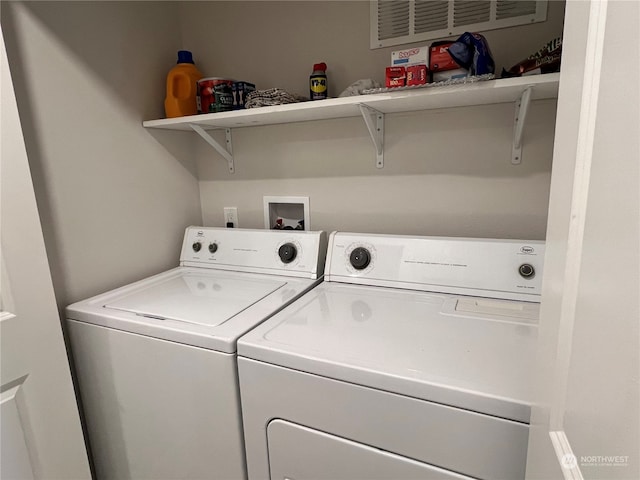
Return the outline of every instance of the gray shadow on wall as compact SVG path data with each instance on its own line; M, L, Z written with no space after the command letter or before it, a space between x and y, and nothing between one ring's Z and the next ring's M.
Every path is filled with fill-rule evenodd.
M194 134L187 131L178 131L159 129L147 129L146 133L152 137L168 151L182 166L186 170L195 178L198 178L198 171L197 164L194 160L194 139Z
M181 40L176 25L166 25L166 38L174 37L169 43L175 47L171 50L165 50L161 44L156 48L148 48L154 41L154 35L145 35L146 30L156 35L162 25L148 26L148 22L156 19L155 15L159 10L176 9L173 21L177 15L177 4L173 2L116 1L74 2L45 1L41 2L25 2L21 5L32 15L84 65L93 73L96 80L100 82L119 99L123 107L145 119L160 118L163 113L164 86L166 72L174 65L176 51ZM11 15L13 5L9 4L2 7ZM125 14L127 18L123 25Z
M54 218L53 206L47 200L52 197L45 178L45 169L42 161L43 155L41 145L37 140L35 120L35 106L30 103L26 83L26 71L20 51L15 28L15 18L10 4L6 4L0 9L2 28L16 99L18 106L21 124L37 205L48 257L57 256L61 250L53 223L46 220ZM51 261L49 257L49 265L55 292L62 292L68 291L68 285L60 262ZM63 315L63 307L59 302L58 307Z
M70 300L64 296L70 287L63 270L61 240L64 236L57 221L55 205L51 205L55 186L51 184L51 168L70 168L79 167L78 171L87 171L85 159L92 154L91 150L76 148L77 154L58 163L45 148L39 129L44 122L56 124L56 111L42 111L42 106L37 104L29 85L34 85L33 66L29 64L28 52L23 25L35 24L45 38L56 44L55 49L75 63L79 71L87 70L90 81L94 81L109 102L115 102L123 119L135 125L137 119L141 130L143 119L160 117L162 113L166 70L172 66L180 40L175 25L152 24L156 17L175 22L175 15L167 15L167 9L176 8L174 2L2 2L1 19L29 162L54 285L61 310ZM191 139L179 132L166 132L167 135L155 137L176 159L193 178L197 178ZM84 119L80 113L74 121L88 131L87 126L94 131L96 136L106 137L115 145L127 142L131 139L114 137L95 114ZM68 152L73 152L76 134L72 124L47 129L63 136L69 147ZM79 105L79 100L69 99L75 111L83 107L90 111L96 108L86 97L86 92L80 92L86 105ZM167 40L155 46L153 42L166 29ZM145 149L154 143L145 144L143 136L134 143ZM46 92L48 79L44 76L37 82ZM43 65L43 71L51 71L56 64ZM77 199L81 202L88 191L85 187ZM50 95L63 95L52 88ZM85 185L90 185L93 178L87 177ZM71 97L74 92L64 92ZM131 161L136 161L133 151Z
M175 24L159 25L149 24L159 16L175 21L177 17L177 2L171 2L117 1L75 2L46 1L42 2L20 2L19 8L25 9L72 54L82 67L86 67L108 96L116 101L121 109L140 121L140 129L143 120L163 118L166 74L175 63L176 52L180 47L180 36ZM21 58L21 45L16 30L16 5L5 3L2 9L2 22L7 42L7 47L22 117L33 119L37 106L27 105L30 93L17 85L24 85L27 73ZM185 141L177 140L186 136L158 135L154 132L150 135L161 143L193 176L197 177L191 149ZM158 35L158 31L166 32L167 40L164 45L154 45L154 40ZM33 122L23 118L24 127L33 128ZM166 15L167 8L175 10L172 15ZM93 105L85 105L89 111Z

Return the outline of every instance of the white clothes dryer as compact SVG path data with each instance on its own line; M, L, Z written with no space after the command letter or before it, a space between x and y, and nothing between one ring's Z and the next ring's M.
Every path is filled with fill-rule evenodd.
M97 479L244 479L246 474L236 359L236 341L243 334L265 320L321 281L327 239L323 232L300 232L188 227L185 234L179 267L67 307L67 324L89 441Z
M341 480L371 479L524 479L531 400L532 369L535 357L544 248L543 242L332 233L324 272L326 281L241 338L238 343L238 362L249 479Z

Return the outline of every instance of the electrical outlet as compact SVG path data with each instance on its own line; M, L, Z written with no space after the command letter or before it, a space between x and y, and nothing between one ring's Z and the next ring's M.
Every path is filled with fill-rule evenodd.
M224 218L225 226L232 228L238 228L238 222L237 207L224 207Z

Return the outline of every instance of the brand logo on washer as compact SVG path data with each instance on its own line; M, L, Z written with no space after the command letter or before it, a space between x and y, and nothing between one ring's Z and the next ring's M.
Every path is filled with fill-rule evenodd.
M535 251L533 247L529 246L524 246L520 248L521 253L528 254L533 254Z

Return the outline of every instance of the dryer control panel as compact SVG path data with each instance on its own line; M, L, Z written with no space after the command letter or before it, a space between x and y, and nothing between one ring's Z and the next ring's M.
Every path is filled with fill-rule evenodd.
M180 259L181 265L249 272L296 276L315 279L323 276L327 242L325 232L255 230L249 229L235 229L211 227L187 227L185 234Z
M334 232L330 237L325 280L367 285L384 286L409 289L539 302L545 246L544 242L538 241L484 239L470 238L432 237L361 234Z

